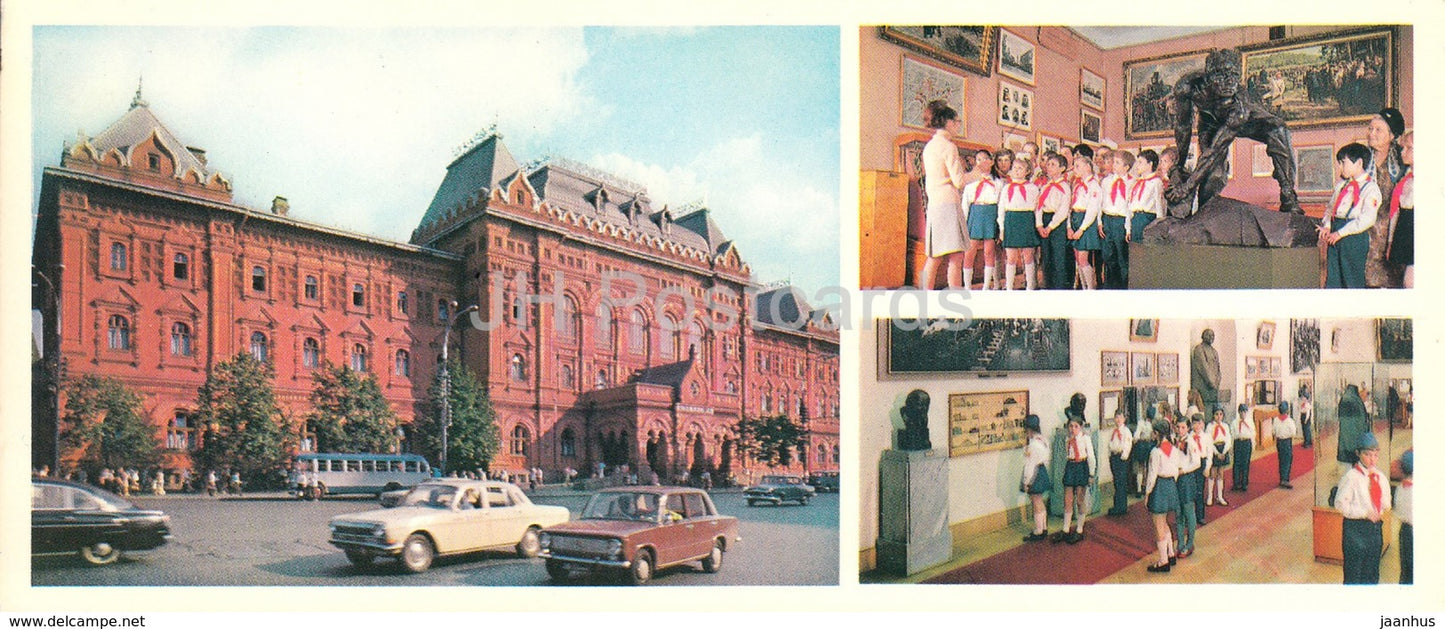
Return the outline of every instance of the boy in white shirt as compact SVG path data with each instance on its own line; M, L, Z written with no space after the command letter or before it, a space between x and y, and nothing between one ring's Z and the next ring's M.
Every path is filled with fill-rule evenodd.
M1108 515L1115 516L1127 514L1127 500L1129 481L1129 462L1133 441L1132 434L1125 424L1126 418L1124 411L1118 409L1114 416L1114 427L1108 440L1109 465L1113 479L1114 499L1112 508L1108 511Z
M1279 488L1292 489L1290 482L1292 466L1293 450L1293 439L1296 433L1296 429L1293 418L1289 414L1290 406L1287 402L1281 401L1278 406L1279 414L1272 423L1272 434L1276 442L1279 474Z
M1256 427L1248 404L1241 403L1238 407L1238 416L1233 425L1234 442L1233 447L1234 456L1233 491L1245 492L1248 488L1251 462L1256 440Z
M1382 534L1383 514L1391 508L1390 486L1388 478L1376 468L1379 452L1379 444L1373 433L1367 432L1362 437L1356 451L1359 461L1346 472L1336 489L1335 506L1341 513L1344 519L1342 534L1343 568L1343 584L1378 584L1383 541Z
M1349 143L1336 152L1337 167L1342 181L1337 185L1331 202L1324 215L1319 231L1321 240L1327 244L1325 288L1366 288L1364 267L1369 248L1370 233L1382 202L1382 197L1379 187L1365 170L1371 156L1370 149L1359 143Z
M1102 255L1104 268L1104 289L1124 289L1128 287L1128 244L1131 229L1129 192L1134 180L1128 175L1135 162L1134 156L1129 151L1117 150L1111 152L1110 163L1112 171L1102 181L1103 198L1101 222L1103 229Z

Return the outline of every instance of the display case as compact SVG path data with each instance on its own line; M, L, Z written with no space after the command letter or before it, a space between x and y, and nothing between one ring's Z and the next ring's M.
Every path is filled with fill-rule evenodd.
M1388 473L1390 463L1411 445L1412 439L1409 427L1398 419L1402 416L1401 388L1408 394L1412 365L1408 363L1322 363L1316 368L1313 383L1311 429L1313 433L1314 481L1313 491L1314 553L1316 561L1339 563L1343 560L1341 541L1342 518L1334 506L1335 492L1344 473L1356 462L1355 449L1366 432L1372 432L1380 444L1379 469ZM1392 538L1388 512L1384 529L1386 548ZM1291 399L1293 416L1299 419L1299 402Z

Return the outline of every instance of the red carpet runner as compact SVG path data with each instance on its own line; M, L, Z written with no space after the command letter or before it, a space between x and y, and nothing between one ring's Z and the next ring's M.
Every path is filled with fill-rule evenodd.
M1142 500L1132 502L1127 515L1115 517L1102 515L1112 503L1112 491L1103 497L1101 513L1086 520L1084 541L1073 545L1046 541L1026 543L924 581L937 584L1093 584L1157 551L1152 521ZM1277 488L1279 476L1277 454L1273 452L1252 461L1249 490L1244 493L1225 491L1229 506L1206 506L1207 527L1236 508ZM1295 444L1291 481L1309 473L1314 467L1313 451ZM1312 491L1312 487L1297 485L1292 491ZM1062 524L1058 519L1050 519L1051 531ZM1232 480L1232 467L1225 477Z

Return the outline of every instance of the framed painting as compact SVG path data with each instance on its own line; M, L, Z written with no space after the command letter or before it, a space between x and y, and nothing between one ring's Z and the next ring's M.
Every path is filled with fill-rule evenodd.
M1280 385L1279 381L1271 380L1259 380L1252 383L1252 387L1251 396L1255 405L1277 405L1279 401L1279 395Z
M908 127L927 128L926 112L927 104L934 100L943 100L957 111L962 121L967 119L964 99L966 82L964 76L924 60L903 54L901 65L901 124Z
M1028 40L1006 29L1000 28L999 36L998 70L1000 74L1031 85L1035 85L1036 51L1035 45Z
M1122 391L1118 390L1111 391L1101 391L1099 395L1099 423L1095 425L1101 427L1111 426L1114 413L1121 408L1122 400Z
M1022 152L1024 146L1028 141L1027 136L1011 132L1005 132L1003 139L1002 146L1016 153Z
M1251 172L1253 177L1271 177L1273 174L1273 164L1271 159L1267 153L1267 146L1260 143L1253 143L1251 148L1252 164Z
M1032 90L1026 89L1001 81L999 85L999 117L998 122L1001 126L1027 130L1032 128L1032 113L1034 102L1034 95Z
M1395 30L1391 27L1372 27L1361 29L1295 38L1242 47L1242 77L1247 88L1285 119L1288 126L1297 127L1332 125L1352 125L1366 122L1377 112L1395 102Z
M991 75L999 28L994 26L932 25L916 26L880 26L879 33L881 38L899 45L911 51L952 66L986 77Z
M1245 380L1252 380L1261 377L1259 366L1259 357L1247 356L1245 359Z
M1130 327L1129 334L1130 341L1134 341L1153 342L1157 341L1159 325L1159 319L1130 319L1129 322Z
M1278 379L1283 377L1283 367L1282 369L1283 359L1280 357L1270 357L1269 362L1269 377Z
M1308 371L1312 372L1318 365L1320 361L1321 333L1318 319L1291 319L1290 342L1291 373L1298 374Z
M1409 362L1413 360L1413 330L1412 319L1406 318L1377 319L1377 354L1380 361L1387 362Z
M899 319L882 320L879 325L886 328L887 350L887 370L889 374L953 373L1065 372L1070 369L1070 330L1068 319Z
M1256 340L1257 349L1264 350L1271 350L1273 345L1276 326L1274 321L1262 321L1257 328L1257 342Z
M1206 51L1146 58L1125 62L1124 67L1125 136L1131 139L1173 136L1172 121L1169 113L1171 94L1177 81L1190 72L1203 70Z
M1101 111L1105 109L1106 80L1101 76L1081 66L1080 93L1081 104Z
M1125 386L1129 385L1129 352L1117 351L1101 351L1101 387Z
M1155 367L1155 354L1150 352L1132 352L1130 356L1130 383L1135 386L1156 384Z
M1334 158L1335 148L1331 145L1322 145L1300 146L1296 145L1293 150L1297 168L1296 187L1299 193L1328 196L1333 193L1335 178L1334 170L1335 162Z
M1102 125L1102 121L1099 115L1087 110L1081 109L1080 114L1080 136L1083 142L1098 145L1100 141Z
M1029 391L1002 391L1003 392L955 393L949 395L949 457L955 457L992 450L1018 448L1025 444L1027 437L1023 422L1029 413Z
M1163 385L1173 385L1179 382L1179 353L1159 353L1157 356L1157 362L1156 371L1158 384Z
M1041 130L1037 135L1037 142L1040 148L1041 155L1050 152L1059 152L1062 142L1060 138L1056 136L1046 135Z

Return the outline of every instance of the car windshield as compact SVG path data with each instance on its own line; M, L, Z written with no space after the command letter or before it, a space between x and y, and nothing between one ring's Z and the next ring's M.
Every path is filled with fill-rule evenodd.
M125 499L104 489L93 487L85 487L84 492L77 492L76 499L76 508L81 509L122 511L135 509L134 505ZM88 504L90 497L108 506L101 506ZM87 493L91 496L85 497L80 494Z
M781 485L799 484L798 480L792 477L780 476L764 476L762 479L761 484Z
M658 494L638 492L608 492L594 495L582 513L582 519L605 519L651 521L657 521L659 512Z
M422 484L413 489L404 496L399 506L416 506L440 508L450 508L458 488L448 485L432 484Z

